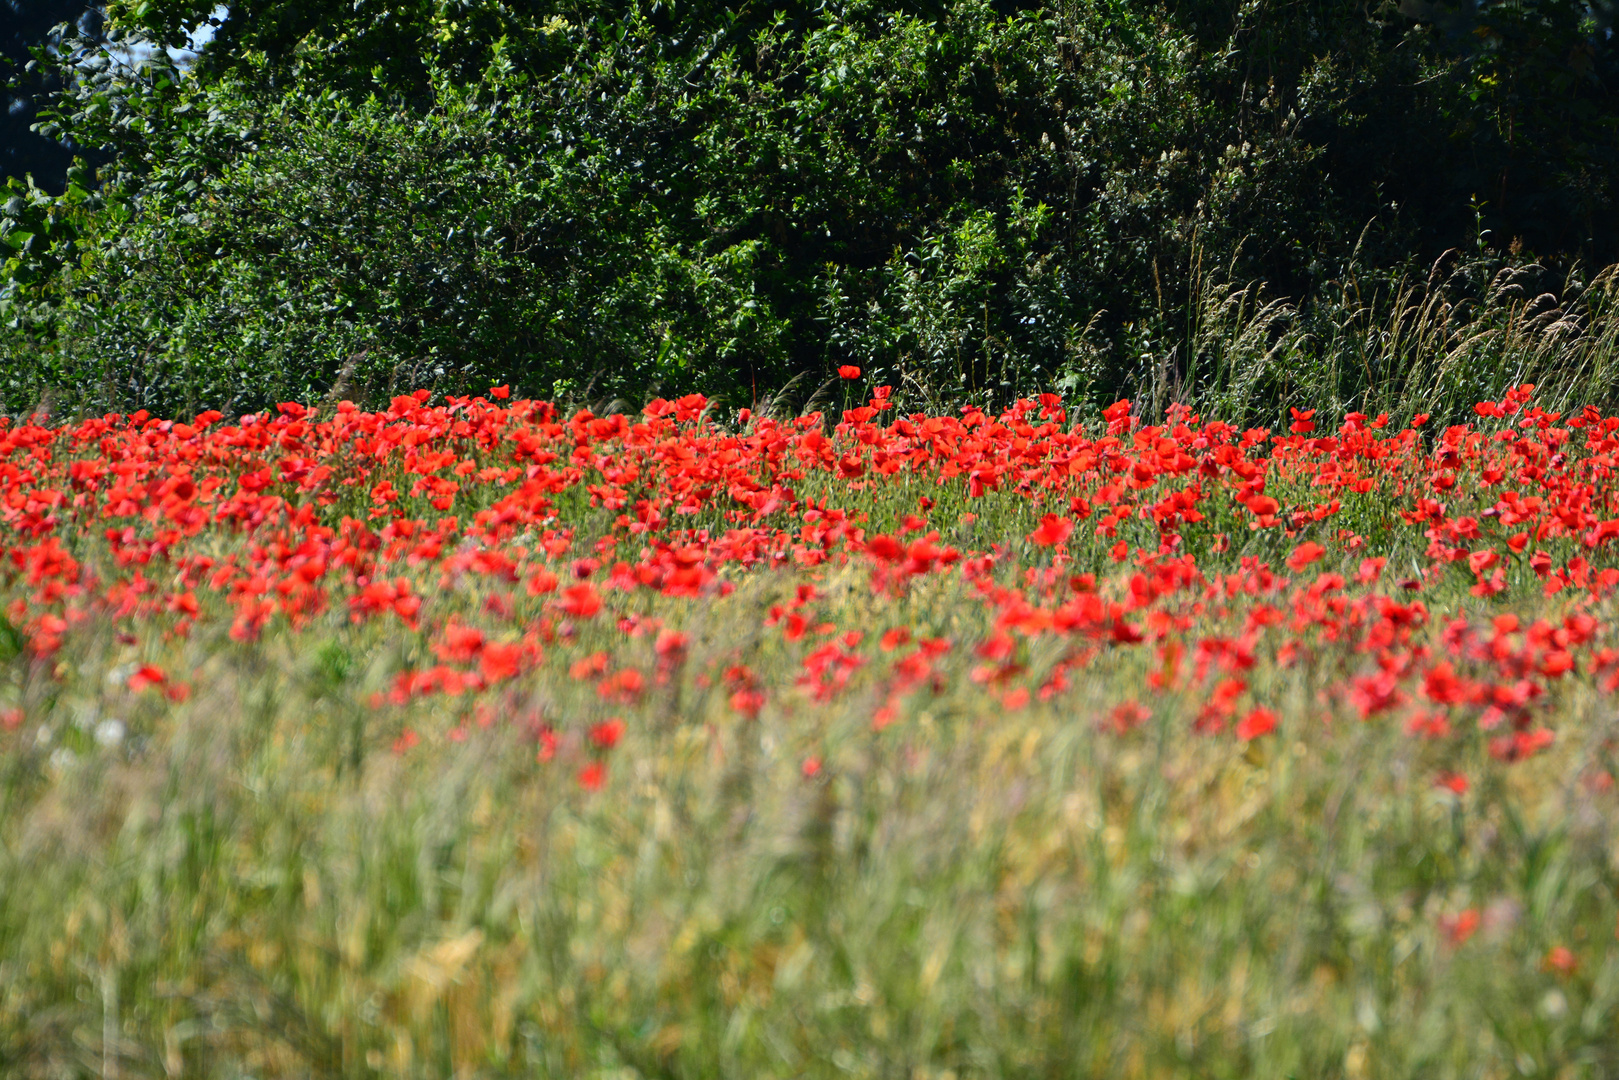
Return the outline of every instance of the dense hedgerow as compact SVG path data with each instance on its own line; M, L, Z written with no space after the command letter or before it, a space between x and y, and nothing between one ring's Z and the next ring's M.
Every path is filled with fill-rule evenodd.
M1361 412L1413 367L1381 334L1406 322L1412 288L1448 307L1443 328L1468 337L1517 325L1489 285L1503 267L1532 278L1519 302L1575 309L1593 270L1619 259L1614 200L1616 48L1608 5L1580 0L1495 0L1474 4L1079 2L1046 7L976 0L918 3L523 3L253 0L231 5L213 43L182 73L158 49L138 72L127 65L129 43L66 42L42 59L67 85L41 103L45 129L102 155L100 170L74 169L59 197L15 180L0 204L0 408L17 414L47 398L59 409L242 412L338 392L373 407L418 384L459 395L509 381L529 395L595 403L702 392L736 407L787 396L800 406L839 364L858 364L921 405L999 407L1040 390L1103 403L1157 384L1192 402L1225 379L1224 359L1265 346L1240 372L1268 413L1286 405ZM111 32L174 44L216 8L198 0L109 3ZM1284 326L1211 319L1231 292L1261 290L1295 315ZM1532 377L1468 365L1460 408ZM1472 269L1430 280L1429 266L1446 252L1463 252ZM1309 376L1303 390L1265 371L1263 356ZM1579 363L1564 357L1549 375L1575 383Z

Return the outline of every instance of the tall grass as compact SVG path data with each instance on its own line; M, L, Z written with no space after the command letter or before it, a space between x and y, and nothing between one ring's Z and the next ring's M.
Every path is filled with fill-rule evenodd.
M2 668L30 717L0 758L0 1038L4 1075L23 1077L966 1077L1350 1077L1611 1076L1619 1073L1619 964L1600 963L1619 915L1613 801L1579 782L1615 745L1612 706L1584 681L1563 691L1557 746L1510 771L1489 768L1481 736L1441 746L1340 716L1320 695L1343 661L1328 650L1317 667L1255 670L1253 691L1282 714L1279 736L1260 745L1189 736L1194 693L1162 695L1143 726L1119 733L1108 710L1143 686L1152 657L1135 650L1100 655L1075 692L1011 715L959 673L882 733L871 729L878 689L858 679L830 705L775 701L754 721L737 717L712 673L742 657L774 685L792 679L779 635L761 624L800 578L762 570L711 603L653 600L648 612L691 635L690 656L670 684L632 707L603 791L581 790L578 731L543 763L525 718L589 716L590 689L555 672L533 676L485 715L438 697L400 711L367 704L398 667L420 660L378 620L354 626L340 613L245 645L203 630L138 654L107 626L81 627L49 671L13 655ZM981 636L990 618L956 578L938 578L879 608L861 568L831 572L820 586L841 624ZM136 659L191 673L196 692L182 705L126 693L117 680ZM1482 929L1463 947L1446 943L1440 920L1467 907L1483 910ZM1591 959L1571 976L1546 969L1542 957L1562 942ZM1481 778L1465 797L1432 786L1438 763ZM475 593L432 598L434 618L485 599ZM407 726L421 742L390 750Z
M1352 270L1303 306L1269 294L1261 283L1233 284L1229 274L1195 265L1192 303L1171 348L1142 368L1143 398L1162 406L1175 399L1229 420L1268 421L1287 407L1315 408L1329 415L1387 412L1401 422L1420 412L1457 422L1470 416L1473 403L1498 398L1505 389L1528 381L1540 387L1537 397L1558 410L1619 402L1619 266L1607 267L1587 282L1577 267L1559 274L1537 264L1513 264L1451 252L1436 261L1425 276L1377 277Z

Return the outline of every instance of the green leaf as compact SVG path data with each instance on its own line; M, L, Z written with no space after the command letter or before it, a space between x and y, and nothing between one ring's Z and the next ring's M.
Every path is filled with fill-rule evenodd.
M25 647L25 641L22 634L5 615L0 614L0 663L9 662L22 655Z

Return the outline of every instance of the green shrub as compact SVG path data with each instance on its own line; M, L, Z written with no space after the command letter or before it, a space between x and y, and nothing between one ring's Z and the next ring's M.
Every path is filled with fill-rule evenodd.
M374 401L413 384L456 393L510 380L529 393L596 400L696 389L746 405L793 387L801 399L839 365L853 362L921 399L996 398L1053 387L1103 400L1144 381L1197 387L1207 293L1263 284L1317 344L1285 355L1289 364L1347 365L1326 325L1343 316L1343 282L1416 280L1448 248L1544 267L1554 279L1619 258L1619 221L1608 179L1619 160L1613 76L1619 69L1605 6L1568 0L1358 7L1301 0L1135 3L1093 0L1039 10L981 0L902 4L850 0L741 9L628 1L607 8L438 0L400 7L362 0L337 12L299 0L236 4L189 74L158 58L133 72L112 46L80 45L43 58L79 76L44 112L50 131L105 152L112 162L49 206L25 191L6 203L0 234L21 238L4 273L5 408L28 409L47 390L82 407L249 407L333 389ZM111 6L113 32L171 42L208 12L192 0L144 0ZM1397 318L1399 286L1388 286L1373 321ZM72 224L72 235L39 232L40 214Z

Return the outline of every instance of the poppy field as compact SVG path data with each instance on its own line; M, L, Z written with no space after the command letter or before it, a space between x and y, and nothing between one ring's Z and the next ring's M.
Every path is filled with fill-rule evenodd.
M0 1061L16 1076L1187 1077L1602 1077L1619 1075L1619 631L1619 416L1543 410L1528 385L1476 406L1467 424L1293 411L1272 429L1239 429L1179 406L1150 421L1127 401L1081 418L1050 394L999 411L907 415L848 370L863 404L793 418L724 410L695 395L603 417L509 397L398 396L386 411L287 404L261 415L0 422Z

